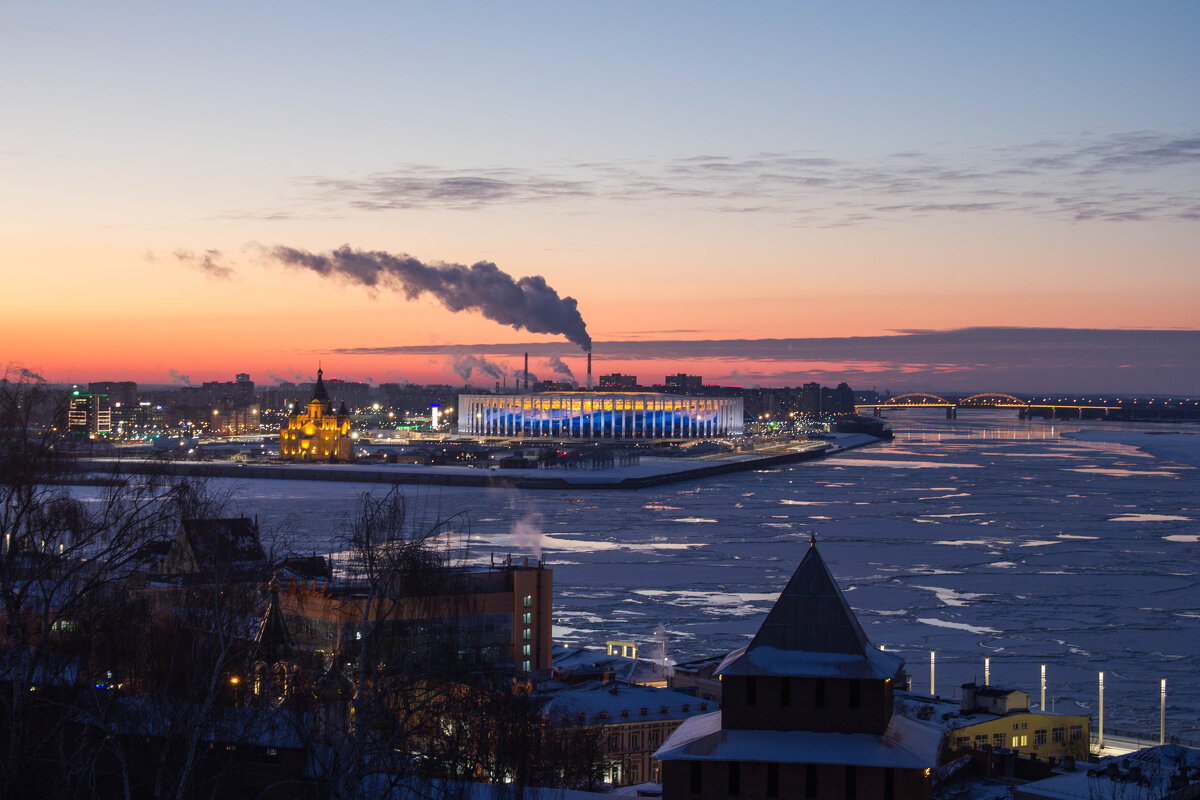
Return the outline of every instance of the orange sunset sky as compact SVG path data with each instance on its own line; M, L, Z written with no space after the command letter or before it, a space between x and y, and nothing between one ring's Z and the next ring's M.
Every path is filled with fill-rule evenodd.
M533 344L531 372L550 378L549 355L558 354L581 378L583 357L563 336L520 330L384 282L374 288L284 264L270 255L278 245L322 254L339 247L410 255L428 265L491 262L515 278L539 275L562 297L573 297L595 343L596 373L631 372L649 383L683 370L722 383L794 384L810 379L879 388L1199 392L1200 200L1199 7L1193 5L864 3L846 7L666 3L609 7L364 4L350 10L281 4L187 7L14 3L0 9L0 259L4 279L3 362L54 382L132 379L146 384L225 379L246 371L259 383L312 378L320 361L330 377L460 383L452 358L473 353L510 373ZM1013 329L1040 329L1032 344L1014 346ZM796 340L769 352L758 340Z

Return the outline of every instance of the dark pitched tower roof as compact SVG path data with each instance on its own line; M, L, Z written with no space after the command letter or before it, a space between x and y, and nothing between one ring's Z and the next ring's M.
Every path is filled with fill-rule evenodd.
M809 549L750 644L749 649L766 646L795 651L822 652L863 655L871 645L815 545L811 543Z
M319 367L316 383L314 389L313 401L320 401L329 404L330 400L327 390L323 381L323 371Z
M280 658L291 654L294 650L294 644L280 607L279 592L279 583L277 577L273 577L269 586L271 596L269 604L255 636L255 641L264 655L273 658Z
M883 652L872 646L819 553L814 541L749 645L743 650L731 654L717 671L733 675L774 675L879 678L893 677L903 662L897 655Z

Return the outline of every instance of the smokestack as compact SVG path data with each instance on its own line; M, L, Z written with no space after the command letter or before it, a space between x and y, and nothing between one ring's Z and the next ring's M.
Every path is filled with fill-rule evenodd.
M589 391L592 387L592 354L590 350L587 353L587 370L586 387Z
M528 381L529 377L528 362L528 355L527 351L524 355L524 387L523 389L524 393L528 393Z

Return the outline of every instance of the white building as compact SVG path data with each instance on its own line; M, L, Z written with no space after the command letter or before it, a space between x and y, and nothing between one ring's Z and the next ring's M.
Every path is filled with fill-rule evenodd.
M641 392L590 392L580 391L513 395L459 395L459 433L465 435L535 437L571 439L627 439L708 438L743 434L743 399L739 397L703 397Z

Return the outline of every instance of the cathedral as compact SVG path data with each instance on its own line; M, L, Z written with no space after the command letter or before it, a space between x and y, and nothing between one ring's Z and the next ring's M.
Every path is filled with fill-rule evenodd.
M349 461L353 459L350 416L343 402L337 413L333 412L332 405L319 368L313 397L304 410L297 409L290 414L287 422L280 432L280 457L286 459L312 461Z

